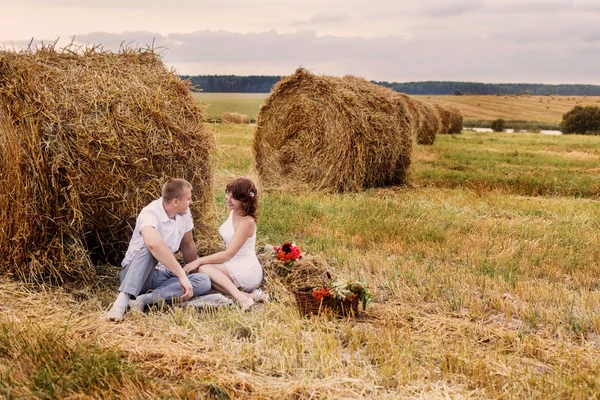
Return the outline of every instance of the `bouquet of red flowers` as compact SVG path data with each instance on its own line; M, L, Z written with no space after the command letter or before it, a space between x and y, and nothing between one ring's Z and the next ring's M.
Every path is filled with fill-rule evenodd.
M274 247L274 249L277 253L277 258L282 261L286 263L291 261L292 262L301 259L301 253L300 249L296 244L292 243L285 243L280 247Z

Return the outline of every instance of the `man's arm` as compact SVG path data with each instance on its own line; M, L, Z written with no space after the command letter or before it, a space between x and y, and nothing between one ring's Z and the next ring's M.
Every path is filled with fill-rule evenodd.
M145 243L149 250L155 258L178 278L182 287L183 292L182 299L186 300L192 297L193 293L193 288L185 272L170 250L160 234L153 226L145 226L140 231Z
M197 251L195 243L192 235L192 231L187 231L184 235L182 239L181 246L181 250L184 260L186 264L193 261L197 258Z
M205 256L199 258L190 263L187 263L184 267L184 271L191 273L198 269L201 265L208 264L221 264L228 261L233 258L244 244L247 239L252 236L256 228L256 222L250 218L246 218L240 222L235 232L233 237L226 250Z

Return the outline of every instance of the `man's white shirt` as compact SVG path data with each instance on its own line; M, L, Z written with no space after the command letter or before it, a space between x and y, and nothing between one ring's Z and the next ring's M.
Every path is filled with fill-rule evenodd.
M163 206L163 199L162 197L153 201L148 205L142 209L136 220L136 224L128 249L122 262L122 266L125 267L131 262L137 253L145 244L140 232L141 229L147 226L152 226L157 230L173 254L180 249L182 239L185 234L193 229L193 220L189 208L184 215L177 214L174 220L169 218Z

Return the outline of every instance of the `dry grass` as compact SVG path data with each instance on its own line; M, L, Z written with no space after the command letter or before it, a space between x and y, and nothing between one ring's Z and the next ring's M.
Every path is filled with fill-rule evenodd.
M480 96L464 96L412 96L417 98L444 105L450 105L458 108L465 121L490 121L501 118L507 120L533 121L558 125L562 120L562 115L577 105L598 105L600 97L578 96Z
M94 48L82 49L71 47L57 51L51 46L34 51L0 52L0 143L2 149L0 191L0 271L17 275L23 279L43 281L86 280L95 274L91 263L106 262L117 264L128 243L137 212L159 193L161 184L170 176L188 179L195 187L195 213L207 218L197 222L197 235L201 238L207 229L212 211L212 165L209 152L214 148L214 138L202 123L203 114L185 84L162 64L159 56L150 50L125 49L116 54Z

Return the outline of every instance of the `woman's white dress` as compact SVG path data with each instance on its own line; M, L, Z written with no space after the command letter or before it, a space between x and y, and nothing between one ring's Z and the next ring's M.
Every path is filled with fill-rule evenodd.
M249 237L232 259L224 263L235 285L242 290L247 291L251 291L258 287L262 281L263 277L263 272L262 267L256 255L255 249L256 237L256 230L251 237ZM219 228L219 232L228 247L233 237L235 232L232 219L233 211L231 211L229 217Z

